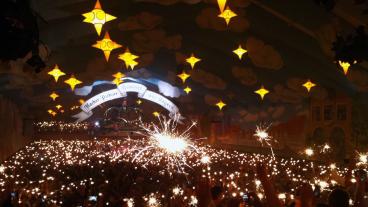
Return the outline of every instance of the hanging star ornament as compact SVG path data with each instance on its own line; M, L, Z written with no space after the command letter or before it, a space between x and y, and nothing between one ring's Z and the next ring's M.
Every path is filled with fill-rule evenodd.
M261 87L261 88L255 91L255 93L257 93L261 98L263 100L265 95L269 93L269 91L268 90L264 88L264 86Z
M187 79L191 76L184 71L182 73L177 75L182 81L184 84L186 80Z
M63 76L66 74L60 70L58 66L59 65L55 65L55 66L52 70L48 72L48 74L54 77L56 83L57 82L58 82L59 77Z
M194 56L193 52L191 55L192 56L188 58L187 57L186 62L190 64L192 69L194 69L195 64L200 61L202 60Z
M100 36L101 31L103 26L105 23L110 21L116 19L116 17L106 13L103 11L101 5L98 0L97 1L93 10L87 13L85 13L82 15L86 18L82 21L93 24L99 36Z
M124 53L119 55L119 59L123 60L125 63L126 68L128 69L130 67L132 71L137 64L138 66L138 62L136 61L135 60L140 57L136 55L135 55L130 52L128 48L127 48L125 52Z
M76 85L80 84L83 82L79 80L74 77L74 76L73 74L70 78L65 81L64 82L70 86L72 90L73 92L74 90Z
M225 19L227 25L229 25L230 22L232 18L237 16L238 15L234 12L228 7L222 12L222 13L217 16L224 19Z
M315 87L317 85L315 84L309 80L303 84L303 86L308 90L306 91L310 92L311 88Z
M217 0L217 1L219 8L220 12L222 13L224 11L227 0Z
M60 96L54 92L49 95L49 96L54 102L56 99L57 98Z
M183 89L188 95L192 90L191 88L187 86L187 87Z
M122 77L125 77L125 74L121 73L122 72L118 72L112 75L115 79L113 80L113 84L114 82L117 86L119 85L124 81L120 79L124 78Z
M106 32L104 38L101 40L99 40L95 43L97 44L91 45L94 47L103 51L106 61L108 61L110 56L111 51L118 48L122 47L123 46L111 40L108 32Z
M241 45L239 45L239 47L237 49L233 50L233 53L237 55L241 61L243 55L248 52L246 51L248 50L243 49Z
M222 110L222 108L226 106L226 102L225 104L221 99L217 104L216 102L216 106L220 109L218 110Z

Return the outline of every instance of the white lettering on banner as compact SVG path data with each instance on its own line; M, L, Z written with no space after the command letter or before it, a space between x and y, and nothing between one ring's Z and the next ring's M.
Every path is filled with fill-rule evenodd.
M119 85L117 89L109 90L96 95L88 100L80 107L82 111L72 117L77 118L76 122L80 122L85 120L92 116L93 114L92 110L101 104L119 98L126 97L128 92L133 92L138 93L138 97L151 101L160 105L164 108L170 112L170 117L179 112L178 107L167 98L159 94L152 91L147 90L147 87L141 84L132 82L124 83Z

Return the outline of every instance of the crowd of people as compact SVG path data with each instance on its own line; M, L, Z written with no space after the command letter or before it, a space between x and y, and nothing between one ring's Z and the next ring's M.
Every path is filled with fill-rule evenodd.
M144 154L137 159L138 148L143 142L129 139L93 139L89 140L47 140L34 142L19 151L0 165L0 184L2 196L2 206L36 206L63 206L67 207L82 206L99 206L154 207L159 206L182 207L196 206L203 207L237 207L241 206L268 207L294 206L299 207L314 207L318 206L343 207L352 206L361 207L365 206L366 178L365 165L360 162L360 170L355 164L355 160L345 167L332 163L322 163L315 161L282 157L218 149L202 144L197 145L196 153L190 152L183 154L183 162L171 163L173 159L167 159L168 154L158 151L152 151Z

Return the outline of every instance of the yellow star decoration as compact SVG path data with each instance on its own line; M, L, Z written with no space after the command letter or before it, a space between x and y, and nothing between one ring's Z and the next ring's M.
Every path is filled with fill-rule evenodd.
M79 105L83 105L85 102L85 100L84 99L80 99L77 101L81 104Z
M227 26L230 22L230 21L232 18L237 16L237 14L232 11L228 6L222 13L217 16L224 19L225 19Z
M227 0L217 0L218 5L221 13L224 11Z
M59 65L55 65L55 66L52 70L48 72L48 74L54 77L56 83L58 81L59 77L63 76L66 74L60 70L58 66Z
M243 54L247 53L247 50L243 49L241 45L239 45L239 47L237 49L233 50L233 53L237 55L241 61Z
M82 21L93 24L98 34L99 35L100 35L102 28L105 23L115 19L117 18L113 16L104 12L98 0L97 1L93 10L87 13L81 14L86 18Z
M345 75L347 75L348 72L350 67L351 66L349 62L344 62L339 60L338 62L340 66L343 70Z
M108 32L106 32L104 37L103 39L96 42L96 44L92 45L94 47L103 51L106 61L108 61L110 56L111 51L118 48L122 47L123 46L111 40Z
M143 102L139 99L135 102L139 105L143 104L141 103Z
M138 62L134 60L140 57L131 53L130 52L128 48L127 48L125 52L123 54L119 55L119 59L123 60L125 63L126 68L128 69L130 67L132 71L134 68L138 63Z
M57 98L60 96L54 92L49 95L49 96L54 102L56 99Z
M47 112L50 114L54 113L53 112L53 110L49 109Z
M186 80L187 79L191 76L184 71L182 73L177 75L177 77L179 77L182 81L184 84Z
M115 78L112 82L117 86L119 86L123 81L121 79L117 78Z
M188 87L184 88L184 91L188 94L193 90L191 88L187 86Z
M263 100L265 95L269 93L269 91L268 90L264 88L264 86L261 87L261 88L254 92L258 94L259 94L262 100Z
M54 110L51 114L54 118L57 114Z
M59 104L55 106L58 110L63 107L62 106L62 105Z
M156 111L154 113L153 111L153 115L156 117L159 117L160 115L160 113Z
M216 106L220 109L218 110L222 110L223 107L226 106L226 102L225 104L221 99L217 104L216 102Z
M76 85L80 84L83 82L79 80L74 77L74 76L73 74L70 78L65 81L64 82L70 86L72 90L73 92L74 90Z
M315 84L309 80L307 82L302 85L308 90L306 91L310 92L311 88L315 87L317 85Z
M196 63L202 60L194 56L193 52L191 55L192 56L188 58L187 57L186 62L190 64L192 69L193 69Z

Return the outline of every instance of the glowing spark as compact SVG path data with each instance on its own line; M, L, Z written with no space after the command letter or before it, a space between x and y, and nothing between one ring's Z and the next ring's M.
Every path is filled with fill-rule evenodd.
M66 74L60 70L58 66L59 65L55 65L55 66L52 70L48 72L48 74L54 77L56 83L58 81L59 77L63 76Z
M56 99L57 98L60 96L54 92L49 95L49 96L54 102Z
M179 77L182 81L184 84L186 80L187 79L191 76L184 71L182 73L177 75L177 77Z
M243 49L240 44L239 47L237 49L233 50L233 53L237 55L241 61L243 54L247 53L247 50Z
M201 159L201 163L206 164L210 163L210 157L206 155L207 156L203 156Z
M322 151L322 153L328 152L331 148L327 143L323 146Z
M309 148L305 149L305 154L308 156L312 156L314 153L313 149Z
M356 164L359 165L367 165L368 163L368 153L362 154L364 153L360 153L359 156L358 161L360 161Z
M228 104L224 103L221 99L217 104L216 102L216 106L220 109L218 110L223 110L221 109L227 105Z
M59 105L54 106L59 110L61 107L62 109L62 105L59 104Z
M128 48L127 48L125 52L122 54L120 54L118 58L124 61L125 63L126 68L129 69L129 67L130 67L132 71L137 64L138 66L138 62L136 61L135 60L140 57L136 55L135 55L130 52Z
M97 43L92 46L103 51L106 61L108 61L110 56L111 51L118 48L122 47L121 45L111 40L108 32L106 32L104 38L101 40L97 41Z
M139 99L135 102L139 105L143 104L142 103L141 99Z
M85 102L85 100L81 99L80 99L77 101L81 104L79 105L83 105Z
M83 16L85 17L84 22L93 24L98 34L99 35L100 35L102 28L105 23L115 19L117 18L113 16L104 12L98 0L97 1L93 10L87 13L84 13Z
M184 88L184 91L188 94L193 90L191 88L187 86L188 87Z
M265 95L269 93L269 91L268 90L263 87L265 86L261 86L261 88L254 92L256 93L260 96L263 101Z
M306 91L310 92L311 88L315 87L317 85L315 84L309 80L307 82L302 85L308 90Z
M270 148L272 157L275 159L275 157L272 146L271 142L272 140L272 136L269 135L268 130L271 126L271 124L267 126L261 124L257 126L256 125L256 130L253 136L255 136L257 139L261 144L261 145L265 144L269 146Z
M237 14L232 11L228 6L222 13L217 16L224 19L225 19L227 26L230 22L230 21L232 18L237 16Z
M349 62L344 62L339 60L338 62L340 66L343 70L345 75L347 75L348 72L350 67L351 66Z
M221 13L224 11L227 0L217 0L218 5Z
M73 92L75 87L75 86L82 83L83 82L79 80L74 77L74 75L72 75L68 80L64 81L64 82L70 86L72 90Z
M190 64L192 69L193 69L196 63L202 60L194 56L193 52L191 55L192 56L188 58L187 57L186 62Z

